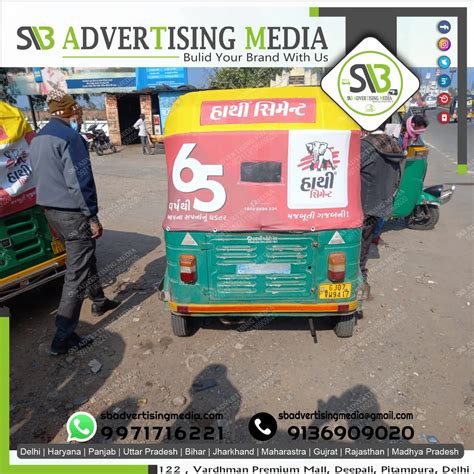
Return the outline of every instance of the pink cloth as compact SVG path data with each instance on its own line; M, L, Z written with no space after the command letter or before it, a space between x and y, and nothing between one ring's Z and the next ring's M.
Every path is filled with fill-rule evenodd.
M421 128L415 129L413 125L413 116L407 119L406 124L406 131L403 138L403 150L407 150L408 146L409 146L418 139L420 135L426 131L426 128Z

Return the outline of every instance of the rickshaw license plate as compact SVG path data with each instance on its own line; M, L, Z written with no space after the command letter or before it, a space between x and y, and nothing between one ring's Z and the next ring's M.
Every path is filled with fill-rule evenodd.
M63 243L59 240L54 240L51 242L51 246L54 254L56 254L63 253L65 250Z
M319 287L319 299L339 299L350 298L352 291L352 283L337 283L333 284L321 284Z

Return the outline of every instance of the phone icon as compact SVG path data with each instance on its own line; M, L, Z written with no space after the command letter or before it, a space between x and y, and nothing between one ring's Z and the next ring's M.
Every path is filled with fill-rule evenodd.
M277 423L275 419L270 413L260 412L255 415L250 419L248 427L250 433L252 437L260 441L268 441L276 434L277 430Z
M89 428L82 428L80 427L81 421L79 418L77 418L73 420L73 423L77 430L78 431L83 435L88 437L91 431Z
M97 429L97 424L95 418L90 414L86 412L76 412L70 416L66 424L68 435L67 441L69 442L73 440L80 442L84 442L88 441L93 438L96 433Z
M260 432L267 436L268 436L272 433L271 429L267 428L262 428L261 424L262 424L261 420L258 418L256 418L254 422L255 425Z

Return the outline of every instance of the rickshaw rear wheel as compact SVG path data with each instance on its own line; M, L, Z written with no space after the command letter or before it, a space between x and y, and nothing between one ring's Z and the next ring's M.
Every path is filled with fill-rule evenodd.
M185 317L173 314L171 314L171 323L173 334L178 337L190 337L193 333L193 322L190 317Z
M343 338L352 337L356 322L355 312L354 314L339 317L339 321L335 324L334 331L338 337Z

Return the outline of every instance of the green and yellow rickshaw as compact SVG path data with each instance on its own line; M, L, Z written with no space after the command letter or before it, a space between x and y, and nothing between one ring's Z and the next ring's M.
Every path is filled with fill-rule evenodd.
M168 207L163 224L166 243L167 268L160 290L161 298L171 313L171 322L175 336L190 336L193 332L193 322L203 317L239 318L264 315L309 318L312 333L315 338L313 318L323 316L334 318L336 335L349 338L353 333L359 304L360 273L359 266L362 214L360 199L360 129L319 87L297 88L288 87L194 92L180 97L173 106L167 121L164 140L168 174Z

